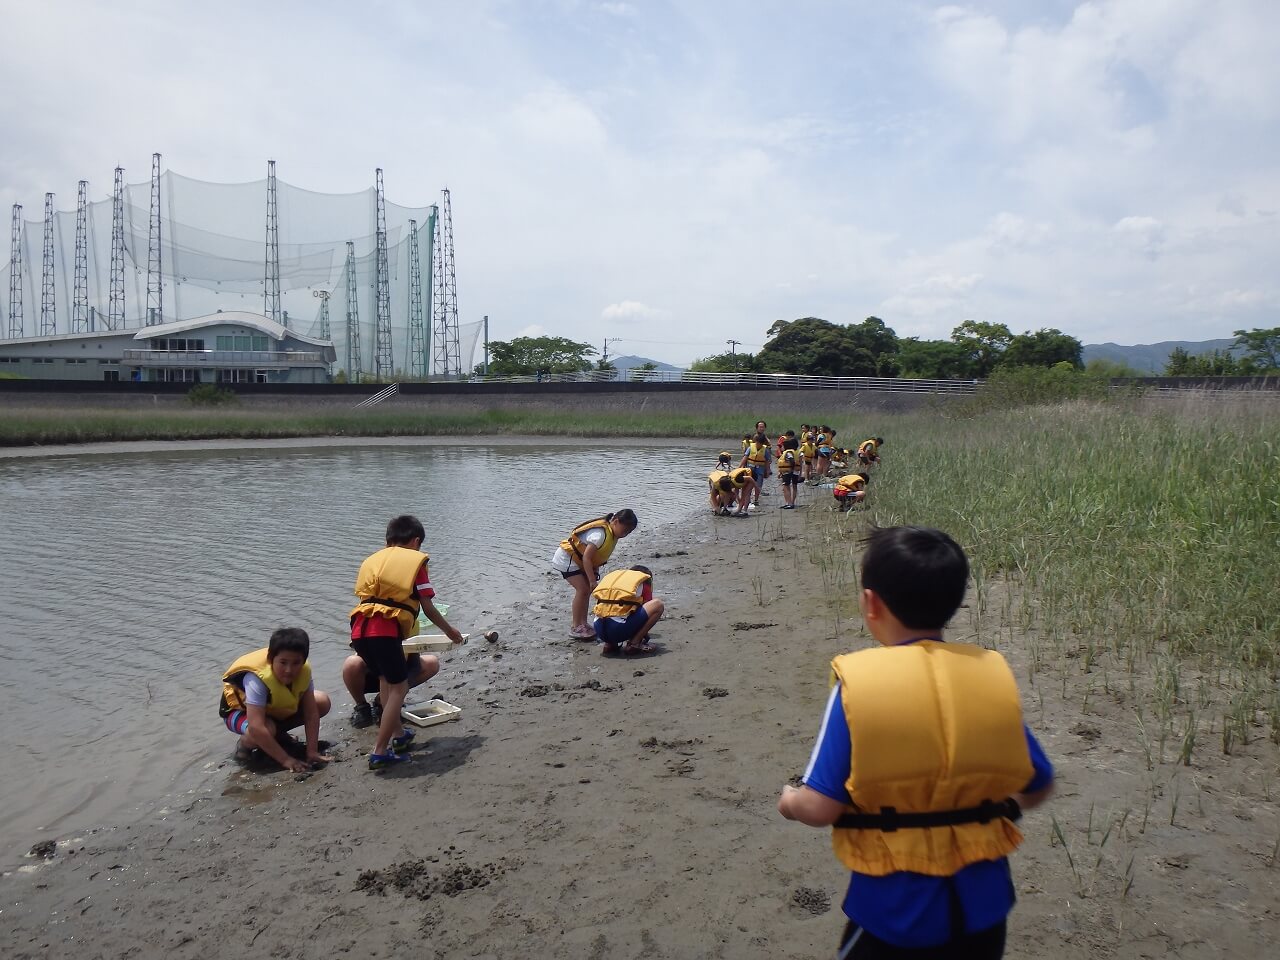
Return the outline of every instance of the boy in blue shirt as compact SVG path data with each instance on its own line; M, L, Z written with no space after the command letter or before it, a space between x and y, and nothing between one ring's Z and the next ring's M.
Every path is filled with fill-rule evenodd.
M951 957L979 960L1003 956L1007 915L1016 900L1007 856L1022 839L1013 821L1052 793L1053 768L1023 720L1016 682L1001 655L972 645L943 643L943 629L962 602L969 569L963 550L945 533L927 528L897 527L872 530L862 564L860 605L867 628L880 647L836 657L831 666L836 679L801 788L784 786L777 808L783 817L817 827L833 827L833 849L852 874L843 907L848 919L838 955L841 959L908 956Z

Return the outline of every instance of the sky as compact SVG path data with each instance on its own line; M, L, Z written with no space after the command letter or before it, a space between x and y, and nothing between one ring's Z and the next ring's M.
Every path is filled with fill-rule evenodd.
M1015 333L1053 326L1089 343L1230 338L1234 329L1279 326L1280 168L1279 4L1273 0L995 0L983 3L655 0L403 0L243 2L0 0L5 39L0 51L0 203L39 210L46 190L73 199L77 179L89 178L94 200L108 195L115 165L144 181L153 151L177 174L225 183L260 180L271 157L282 180L316 191L352 192L372 186L374 167L384 168L388 199L410 207L435 203L450 189L460 321L489 317L492 339L551 334L680 365L731 349L757 351L775 322L813 315L842 325L877 315L902 337L945 338L965 319L1004 323Z

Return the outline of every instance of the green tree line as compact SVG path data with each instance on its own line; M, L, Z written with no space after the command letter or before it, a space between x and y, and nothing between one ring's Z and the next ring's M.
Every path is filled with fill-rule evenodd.
M767 341L757 353L733 352L704 357L691 364L692 371L969 380L990 378L999 371L1028 367L1083 371L1081 341L1057 329L1047 328L1015 334L1004 324L967 320L954 328L948 340L901 338L881 318L869 317L859 323L837 324L813 316L776 322L766 331ZM613 369L607 361L591 359L598 353L590 344L559 337L542 336L490 342L490 376L525 376L561 374ZM1280 328L1235 331L1240 356L1225 351L1194 358L1178 348L1171 354L1165 375L1254 375L1280 372ZM1103 376L1122 376L1136 373L1121 364L1095 360L1088 371Z

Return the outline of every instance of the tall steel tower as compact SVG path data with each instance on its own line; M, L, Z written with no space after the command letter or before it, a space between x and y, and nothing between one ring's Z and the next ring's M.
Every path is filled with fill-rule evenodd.
M81 179L78 183L77 200L73 288L72 301L71 332L76 333L89 332L87 232L87 215L88 205L87 198L88 182Z
M321 300L320 319L320 338L324 340L331 340L331 333L329 303L331 292L326 290L314 290L313 295Z
M346 316L347 376L350 383L360 383L361 375L358 293L354 247L354 242L347 240L346 277L346 293L347 303Z
M110 265L107 328L111 330L122 330L125 325L124 242L123 167L116 167L114 171Z
M461 377L460 353L453 235L450 192L446 187L443 191L440 227L441 237L436 249L434 261L434 305L435 333L434 358L437 371L447 377L451 375Z
M148 249L146 325L156 325L163 323L163 296L160 191L160 168L161 154L154 153L152 159L152 168Z
M42 274L41 295L40 336L52 336L56 334L56 302L54 240L54 193L46 192L44 203Z
M383 171L377 167L376 172L376 262L375 266L376 308L375 376L378 381L394 379L394 372L389 284L389 263L388 259Z
M408 249L409 269L408 302L409 306L408 327L409 374L412 379L426 379L430 362L425 340L420 253L419 248L418 228L416 220L409 219L409 245Z
M277 186L274 160L268 160L267 193L266 246L264 283L264 314L270 319L287 326L287 317L282 317L281 308L280 275L278 228Z
M11 246L9 288L8 338L19 338L23 336L23 288L22 284L23 268L22 244L23 234L22 205L15 203L12 208L11 227Z

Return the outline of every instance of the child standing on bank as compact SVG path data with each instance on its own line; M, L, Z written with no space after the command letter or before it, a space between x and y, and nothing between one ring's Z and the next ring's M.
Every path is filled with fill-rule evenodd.
M789 431L783 442L782 448L777 460L779 481L782 487L784 502L781 509L795 509L797 487L800 482L803 468L803 459L799 451L799 443L794 434Z
M1016 899L1007 857L1023 839L1013 822L1052 792L1053 768L1023 721L1017 684L1001 655L969 644L944 643L943 629L963 601L969 564L961 548L945 533L927 528L899 527L872 530L862 562L860 606L866 626L880 647L836 657L831 666L836 678L802 787L784 786L777 806L782 817L816 827L833 827L833 850L852 874L843 906L848 919L838 956L845 959L898 956L901 950L929 949L928 956L984 960L1003 956L1007 917Z
M350 614L352 647L371 673L380 678L378 699L383 708L376 741L368 761L370 769L382 769L412 758L397 751L410 743L415 735L401 724L401 711L408 689L408 664L402 646L404 640L416 634L420 611L456 645L464 642L461 633L453 628L433 603L434 593L428 575L429 556L420 550L425 536L424 527L416 517L404 514L391 520L386 531L386 546L362 562L354 586L359 601Z

